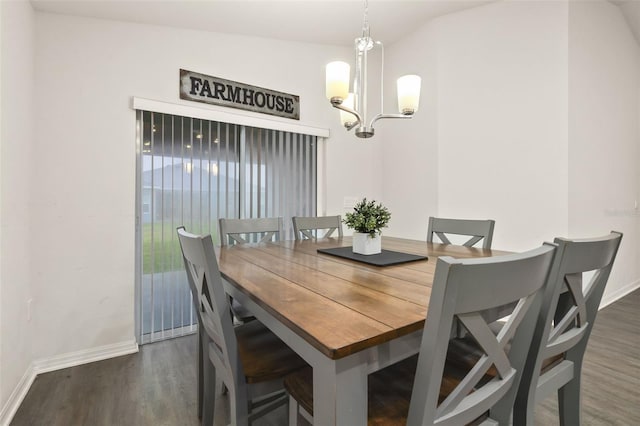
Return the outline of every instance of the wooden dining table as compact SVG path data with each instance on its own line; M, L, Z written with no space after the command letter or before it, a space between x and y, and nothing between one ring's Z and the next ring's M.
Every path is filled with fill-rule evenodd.
M438 256L450 256L458 258L483 257L506 253L493 250L386 237L382 239L382 249L427 256L427 259L390 266L376 266L317 252L321 249L351 246L351 237L224 246L217 250L220 271L226 280L225 290L242 304L313 367L314 424L355 426L367 424L367 375L417 353L419 349Z

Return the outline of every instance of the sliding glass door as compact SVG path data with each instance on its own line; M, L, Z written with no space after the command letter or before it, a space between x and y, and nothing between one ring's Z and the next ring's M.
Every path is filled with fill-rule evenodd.
M195 332L197 326L176 233L177 226L185 226L190 233L210 234L218 244L218 218L246 218L283 216L285 225L285 238L292 238L291 217L297 215L311 216L316 214L316 199L317 139L311 136L137 110L138 140L139 148L137 186L137 297L138 301L137 324L140 344Z

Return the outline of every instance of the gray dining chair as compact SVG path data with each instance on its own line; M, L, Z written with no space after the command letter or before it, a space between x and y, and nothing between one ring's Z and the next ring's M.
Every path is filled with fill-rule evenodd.
M491 249L495 220L480 220L458 219L429 217L427 237L427 242L434 242L434 235L444 244L453 244L448 236L454 235L458 236L471 237L461 245L468 247L472 247L482 241L482 248ZM486 317L498 317L505 316L511 307L498 307L495 312L487 313ZM452 329L452 336L463 337L465 332L458 322L455 320Z
M336 231L338 237L342 237L343 235L341 215L335 216L305 217L296 216L292 218L295 237L296 240L327 238L331 237Z
M425 425L463 425L473 422L485 424L508 424L521 372L527 358L527 346L531 341L542 300L542 293L548 284L549 271L555 254L555 245L547 244L525 253L485 258L456 260L450 257L438 258L419 354L369 375L368 384L368 425ZM300 410L310 419L313 414L313 396L312 369L306 368L286 377L284 383L290 398L290 425L296 425ZM478 343L485 351L470 368L462 368L449 362L450 332L454 319L458 319L469 332L465 338ZM507 304L514 307L512 313L496 335L481 313Z
M271 241L280 239L283 233L283 220L281 216L274 218L229 219L223 218L219 219L221 245L225 246L232 244L258 243Z
M456 219L430 217L429 220L427 235L427 242L434 242L434 233L440 241L445 244L453 244L447 235L458 235L472 237L460 245L471 247L482 241L482 248L489 249L491 248L495 222L494 220L478 220Z
M217 375L229 392L231 425L248 425L255 419L287 403L282 380L284 376L307 365L304 361L273 333L257 320L234 327L216 258L213 243L210 235L205 236L193 235L180 228L178 234L190 287L194 289L196 295L194 299L199 318L199 327L204 329L207 339L204 346L202 367L204 379L203 404L207 407L203 411L202 424L213 425L214 391Z
M204 350L208 345L209 339L203 327L199 327L198 330L197 357L197 390L198 400L197 409L198 417L212 418L213 402L205 403L204 398L204 379L203 356ZM197 307L199 303L198 295L199 291L194 282L194 281L188 278L187 280L192 298L193 305L196 312L198 324L202 322L200 311ZM178 232L186 230L183 225L177 228ZM215 383L212 384L212 389L214 389ZM205 409L210 412L205 413Z
M590 335L595 322L599 307L622 237L622 233L612 232L607 236L589 239L574 239L556 238L555 243L559 246L556 260L551 272L551 279L556 282L553 292L547 292L543 301L543 306L538 319L531 349L531 355L527 361L515 403L513 416L514 424L523 425L534 425L534 410L535 404L551 394L557 391L560 424L565 426L582 424L580 401L581 374L583 359Z
M263 218L235 219L219 218L220 238L222 246L251 243L260 243L279 240L283 233L283 220L281 216L274 218ZM255 318L252 313L234 299L230 297L231 306L231 310L237 323L244 323L252 320Z

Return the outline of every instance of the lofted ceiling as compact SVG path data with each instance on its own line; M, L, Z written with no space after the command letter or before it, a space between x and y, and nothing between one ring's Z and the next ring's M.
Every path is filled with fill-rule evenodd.
M191 29L314 43L350 46L361 31L365 4L364 0L30 0L36 10L54 13ZM493 2L498 0L369 0L368 11L372 37L390 45L416 30L427 21L436 17ZM639 43L640 39L640 0L608 0L619 7Z
M36 10L55 13L192 29L332 45L352 45L354 38L361 34L365 2L361 0L134 0L30 0ZM427 21L439 16L489 3L496 0L370 0L368 10L372 37L387 44L391 44L414 31Z
M617 0L613 2L619 6L638 42L640 45L640 0Z

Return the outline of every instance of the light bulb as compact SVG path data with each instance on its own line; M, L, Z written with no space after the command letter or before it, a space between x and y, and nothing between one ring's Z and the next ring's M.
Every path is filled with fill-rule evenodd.
M421 84L421 77L414 75L406 75L399 78L397 81L398 107L400 112L405 115L412 115L418 110Z
M330 100L336 98L343 100L348 97L349 89L350 67L348 63L339 61L335 61L326 65L326 97Z

